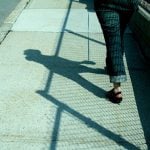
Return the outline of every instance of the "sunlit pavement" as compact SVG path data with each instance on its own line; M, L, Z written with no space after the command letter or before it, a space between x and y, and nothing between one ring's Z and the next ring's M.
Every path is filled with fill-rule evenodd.
M105 93L113 87L109 82L109 78L104 70L105 64L105 56L106 50L105 43L101 29L93 9L93 5L91 0L87 1L81 0L77 1L73 0L61 0L57 1L51 0L31 0L27 6L18 17L11 30L0 46L1 61L0 62L0 77L1 81L0 90L0 142L1 150L78 150L82 149L95 150L112 149L147 150L150 134L149 126L150 122L150 104L149 100L150 94L150 71L147 65L143 63L139 52L139 48L133 37L132 32L128 29L125 36L125 57L124 57L128 81L122 85L124 99L120 105L114 104L110 102L105 98Z

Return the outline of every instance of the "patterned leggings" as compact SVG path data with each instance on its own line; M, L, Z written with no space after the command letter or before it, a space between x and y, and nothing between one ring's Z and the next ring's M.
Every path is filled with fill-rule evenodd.
M96 13L102 28L106 44L107 51L106 62L107 71L110 77L110 82L115 83L119 83L124 82L127 80L126 77L125 69L123 59L124 50L123 45L123 38L124 32L129 21L133 13L133 11L120 11L107 8L101 8L97 10L96 9Z

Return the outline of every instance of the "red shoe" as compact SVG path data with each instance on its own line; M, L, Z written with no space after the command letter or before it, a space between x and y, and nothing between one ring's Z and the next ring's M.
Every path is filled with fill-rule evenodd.
M117 92L113 91L115 90L113 89L111 90L106 93L106 97L113 103L119 104L122 100L122 94L121 97L118 97L119 94L121 94L121 91Z

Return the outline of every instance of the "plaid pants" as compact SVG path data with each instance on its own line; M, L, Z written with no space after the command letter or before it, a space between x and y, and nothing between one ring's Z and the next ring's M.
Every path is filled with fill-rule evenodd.
M120 10L116 10L111 8L110 9L107 7L100 7L100 8L96 10L96 13L102 28L106 44L107 51L106 58L106 63L107 73L109 74L110 78L110 82L115 83L119 83L124 82L127 80L125 70L123 59L124 50L123 45L123 38L124 32L129 21L133 13L133 11Z

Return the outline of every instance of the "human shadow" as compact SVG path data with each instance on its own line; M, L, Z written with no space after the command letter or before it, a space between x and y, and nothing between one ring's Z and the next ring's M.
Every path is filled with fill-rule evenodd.
M94 65L95 63L91 61L81 61L81 62L69 60L58 56L52 56L42 55L40 51L39 50L29 49L27 50L25 50L24 53L25 56L28 61L33 61L38 63L46 67L46 68L54 73L58 74L71 80L75 82L84 88L91 92L95 95L99 97L104 98L105 97L105 93L106 91L94 84L88 80L84 78L79 74L84 73L88 73L101 74L105 74L105 70L103 69L95 68L91 68L84 65Z

